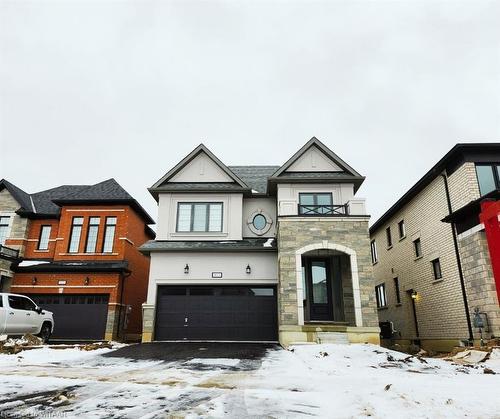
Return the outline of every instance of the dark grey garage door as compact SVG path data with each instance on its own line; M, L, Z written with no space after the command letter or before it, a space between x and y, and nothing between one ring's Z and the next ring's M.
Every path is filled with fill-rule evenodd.
M250 287L246 286L216 286L212 287L198 286L187 287L177 286L159 286L158 291L155 328L155 340L212 340L235 341L277 341L277 310L276 291L275 287L263 286Z
M99 340L104 339L107 317L109 295L68 295L49 294L47 295L27 295L31 298L43 309L53 312L55 326L52 338L58 339L79 340Z

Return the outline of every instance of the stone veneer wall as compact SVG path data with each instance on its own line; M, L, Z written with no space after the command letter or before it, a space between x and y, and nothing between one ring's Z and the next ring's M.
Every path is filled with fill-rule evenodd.
M490 329L489 333L483 333L483 337L500 337L500 309L495 282L492 270L487 240L484 230L476 231L471 234L465 234L461 235L459 242L460 253L471 319L474 317L473 312L476 307L487 314ZM475 338L478 339L479 335L478 329L473 328Z
M3 189L0 193L0 214L4 214L13 217L13 219L10 232L7 238L10 239L27 240L29 219L20 217L20 216L14 212L19 209L20 205L12 196L7 189ZM0 259L0 275L11 278L13 275L10 268L12 262L8 260ZM25 245L10 245L9 243L8 247L19 251L21 257L24 253ZM2 284L3 291L9 291L8 289L11 282L10 280L7 282Z
M296 270L296 251L307 245L327 243L348 247L356 252L357 259L363 322L363 327L378 327L378 323L370 254L370 248L368 228L368 218L337 218L321 217L315 218L292 217L278 219L278 245L279 287L278 299L279 311L279 325L298 325L297 281Z
M9 215L13 216L13 220L12 225L8 239L27 240L28 236L28 219L21 217L14 212L19 209L20 205L12 196L7 190L8 189L3 189L0 193L0 213L10 213ZM15 249L20 251L20 255L22 256L24 251L24 246L20 245L9 245L8 247Z

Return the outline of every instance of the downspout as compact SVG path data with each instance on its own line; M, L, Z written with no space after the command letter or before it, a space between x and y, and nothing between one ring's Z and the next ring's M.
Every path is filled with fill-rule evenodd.
M460 256L456 231L454 223L451 223L452 234L453 238L454 247L458 270L464 306L466 317L467 324L469 335L469 342L473 342L473 332L469 310L464 278ZM444 183L446 196L448 209L448 215L452 215L452 207L449 190L448 183L447 175L445 173L441 173Z
M125 273L121 273L120 276L122 281L121 286L119 305L118 322L118 337L121 338L123 337L122 320L123 298L124 291L125 285L125 279L129 277L131 274L131 272L127 272Z

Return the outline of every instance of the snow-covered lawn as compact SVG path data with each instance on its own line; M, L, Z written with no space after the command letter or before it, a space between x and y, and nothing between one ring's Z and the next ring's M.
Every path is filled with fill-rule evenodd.
M103 349L87 352L76 349L35 349L15 355L0 355L0 417L16 416L82 418L220 417L308 417L312 416L333 418L366 417L454 418L459 417L500 418L500 357L497 352L487 362L475 367L465 367L437 359L419 359L371 345L325 345L296 346L290 350L269 351L262 361L196 358L185 362L140 361L100 356L111 350ZM498 375L484 374L484 366L494 370Z

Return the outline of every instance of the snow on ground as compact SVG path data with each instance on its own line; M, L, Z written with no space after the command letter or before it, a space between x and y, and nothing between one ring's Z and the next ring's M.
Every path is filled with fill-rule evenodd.
M77 349L36 349L15 355L0 355L0 415L37 416L49 415L66 417L107 418L218 417L317 417L436 418L468 417L481 418L500 418L500 351L494 351L488 362L467 367L439 359L420 359L372 345L344 345L325 344L296 346L288 350L270 350L262 361L253 360L198 358L179 362L141 361L101 356L110 349L85 352ZM484 367L492 368L498 375L484 374ZM67 396L68 400L57 406Z

